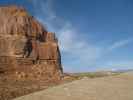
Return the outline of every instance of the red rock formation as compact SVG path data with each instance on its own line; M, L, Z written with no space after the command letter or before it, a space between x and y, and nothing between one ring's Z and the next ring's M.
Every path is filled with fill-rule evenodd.
M14 6L9 6L7 7L0 7L0 73L7 73L9 72L21 79L22 78L40 79L55 80L59 80L61 77L62 72L61 61L60 51L59 50L57 38L56 38L54 33L48 32L47 31L36 19L28 14L25 9L20 7Z

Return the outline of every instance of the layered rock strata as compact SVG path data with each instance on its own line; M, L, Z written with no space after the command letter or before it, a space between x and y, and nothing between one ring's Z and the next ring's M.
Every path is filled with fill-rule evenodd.
M61 78L62 72L63 72L61 64L61 57L57 39L55 36L55 34L47 31L40 22L39 22L32 16L30 16L24 8L15 6L2 6L4 7L0 7L0 74L10 73L10 74L14 75L14 77L21 79L25 78L25 79L29 78L30 79L38 79L55 80L60 80Z

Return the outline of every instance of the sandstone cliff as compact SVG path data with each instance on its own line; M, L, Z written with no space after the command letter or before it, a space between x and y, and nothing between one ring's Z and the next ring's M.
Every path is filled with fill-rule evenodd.
M62 72L61 59L61 57L57 39L54 33L49 32L44 28L42 24L37 21L33 16L30 16L24 8L15 6L7 6L9 7L2 6L4 7L0 7L0 74L3 73L1 74L9 73L15 77L13 78L24 79L38 79L55 80L60 80Z

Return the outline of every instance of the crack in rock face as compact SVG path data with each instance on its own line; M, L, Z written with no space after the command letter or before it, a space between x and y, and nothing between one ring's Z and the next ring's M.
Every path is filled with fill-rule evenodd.
M3 6L1 7L0 8L0 56L0 72L3 72L12 74L14 78L18 78L19 76L19 79L23 78L28 79L26 78L35 79L40 79L53 80L57 81L61 79L61 74L62 76L63 70L61 64L61 56L58 44L58 41L55 35L55 33L49 32L45 29L46 28L32 16L30 16L26 10L24 8L15 6Z

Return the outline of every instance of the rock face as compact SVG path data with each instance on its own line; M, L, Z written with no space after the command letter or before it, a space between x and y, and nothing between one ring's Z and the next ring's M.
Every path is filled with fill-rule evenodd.
M16 78L23 79L21 78L38 79L55 80L60 80L62 72L61 59L60 50L59 50L57 38L56 38L54 33L48 32L34 17L29 15L24 8L15 6L7 6L9 7L2 6L4 7L0 7L0 74L3 73L9 73L13 75Z

